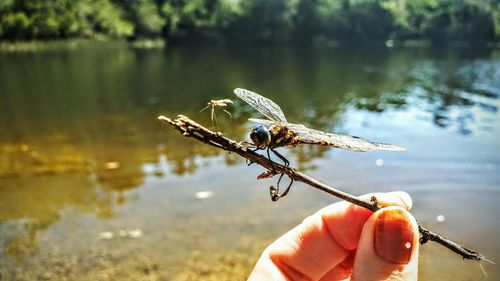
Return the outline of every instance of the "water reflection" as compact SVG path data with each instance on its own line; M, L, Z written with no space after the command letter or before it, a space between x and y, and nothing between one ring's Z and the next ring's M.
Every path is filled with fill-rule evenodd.
M3 180L0 186L0 193L2 194L1 207L0 227L2 235L0 241L5 254L18 260L37 250L38 244L36 238L36 232L47 227L53 223L61 219L63 210L69 207L83 213L91 212L102 218L109 218L113 216L112 205L116 204L115 195L100 191L88 177L75 175L61 175L57 177L23 177L16 180Z
M322 130L344 132L346 126L345 113L352 111L385 112L389 111L418 112L416 117L463 135L492 131L498 124L498 99L500 95L500 62L494 53L465 54L461 51L449 52L446 56L436 55L430 50L382 50L358 51L335 49L295 49L271 47L254 49L186 48L159 51L127 50L82 50L17 54L0 54L0 245L2 254L21 261L39 248L36 232L62 219L62 213L69 208L80 214L92 214L104 220L115 217L116 208L135 199L127 197L127 192L145 184L147 176L164 178L194 174L202 169L208 159L219 159L216 165L235 165L243 161L237 157L182 137L175 131L165 127L155 119L160 113L172 116L183 113L210 127L210 114L196 112L210 99L231 98L236 102L230 109L234 119L219 118L220 127L226 135L238 140L246 139L249 129L246 119L257 114L232 96L232 88L239 87L251 89L276 101L283 109L289 120ZM314 169L316 164L312 160L324 157L328 148L301 146L288 152L295 166L301 170Z
M431 113L430 120L436 125L444 128L451 127L454 131L466 135L473 133L474 128L481 130L491 130L491 124L485 124L483 119L475 120L478 115L488 115L495 116L498 110L498 98L500 94L499 71L500 65L497 61L486 58L459 59L452 57L445 61L425 59L418 61L409 67L395 67L389 75L393 80L400 79L405 82L395 89L383 90L377 90L378 94L373 97L367 98L362 97L354 104L356 108L377 112L381 112L385 110L395 108L399 109L407 107L416 108ZM391 83L391 85L398 85L398 83ZM476 110L480 112L472 112Z

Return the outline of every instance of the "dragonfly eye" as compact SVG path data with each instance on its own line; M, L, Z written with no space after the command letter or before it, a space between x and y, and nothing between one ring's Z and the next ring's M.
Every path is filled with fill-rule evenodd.
M263 148L267 147L271 139L268 129L262 125L257 125L252 131L250 135L250 137L253 143L259 148Z

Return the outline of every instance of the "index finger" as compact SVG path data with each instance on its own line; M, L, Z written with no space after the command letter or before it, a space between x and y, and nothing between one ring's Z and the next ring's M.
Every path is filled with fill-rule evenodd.
M302 223L279 238L268 247L260 258L249 279L250 280L270 279L275 280L295 280L308 279L317 280L341 263L351 251L356 249L363 226L373 212L367 209L344 201L327 206L305 219ZM409 210L412 204L410 196L403 192L391 192L389 193L376 193L360 196L361 199L369 200L374 195L382 206L399 206Z

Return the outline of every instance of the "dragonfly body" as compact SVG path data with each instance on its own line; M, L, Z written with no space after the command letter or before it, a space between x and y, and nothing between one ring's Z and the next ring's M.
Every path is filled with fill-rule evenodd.
M351 151L364 152L379 150L386 151L406 151L406 148L400 146L384 143L373 142L359 137L326 132L309 128L301 124L289 123L281 109L277 104L270 100L251 91L239 88L233 90L237 96L265 115L269 119L258 119L250 118L249 121L262 125L262 129L258 129L259 126L255 127L252 133L257 141L255 144L257 148L264 148L269 144L272 148L289 145L306 144L335 147ZM266 144L265 127L269 128L269 139Z
M272 164L269 151L271 151L285 163L285 167L289 165L289 161L273 149L286 146L295 146L299 144L305 144L316 145L340 148L351 151L363 152L379 150L388 151L406 151L404 147L390 144L374 142L358 137L338 134L326 132L309 128L301 124L289 123L280 107L275 103L269 99L248 90L238 88L233 91L238 97L256 109L269 119L248 119L251 121L258 124L250 133L250 137L254 146L258 149L266 149L268 157ZM274 201L288 193L291 183L283 194L278 194L279 183L283 175L282 173L276 189L271 189L271 195Z
M287 130L294 134L293 141L287 142L277 142L282 144L287 143L284 145L278 145L273 147L289 145L295 146L299 144L307 144L312 145L334 147L356 152L365 152L378 150L389 151L394 151L398 152L407 150L403 147L385 143L372 142L356 136L350 136L325 132L305 127L304 125L291 123L280 123L269 120L249 118L249 120L258 124L256 128L260 126L271 128L275 127L280 129L278 130ZM269 130L271 135L273 135L273 131L277 131L276 130Z
M296 133L285 126L281 124L274 124L268 128L263 125L258 125L254 128L250 134L250 138L255 146L260 149L270 148L274 148L286 146L294 146L298 144L300 140Z

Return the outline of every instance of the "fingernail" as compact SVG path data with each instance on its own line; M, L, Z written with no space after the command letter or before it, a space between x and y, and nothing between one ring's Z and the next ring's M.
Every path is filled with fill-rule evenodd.
M379 215L376 223L375 232L375 250L378 255L390 262L398 264L407 264L410 260L412 252L414 235L413 232L413 228L410 220L403 210L397 209L388 209Z

